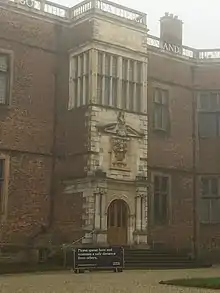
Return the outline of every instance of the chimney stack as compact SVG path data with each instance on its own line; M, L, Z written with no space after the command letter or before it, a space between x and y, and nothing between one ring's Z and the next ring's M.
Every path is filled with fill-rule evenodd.
M165 42L172 44L174 44L178 46L182 46L182 41L183 27L183 23L176 15L170 14L167 11L164 16L160 18L160 39Z

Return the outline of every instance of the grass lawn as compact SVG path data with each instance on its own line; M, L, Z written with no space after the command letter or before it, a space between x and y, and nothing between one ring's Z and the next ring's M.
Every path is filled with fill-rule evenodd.
M219 277L205 278L179 279L165 281L161 281L159 282L160 284L171 285L187 287L205 288L208 289L220 289L220 275Z

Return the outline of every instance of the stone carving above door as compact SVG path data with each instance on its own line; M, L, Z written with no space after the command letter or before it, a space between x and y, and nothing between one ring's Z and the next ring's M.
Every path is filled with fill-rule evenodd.
M120 137L113 137L112 140L112 156L113 154L112 161L112 166L118 168L123 168L127 167L126 157L128 149L128 139Z
M109 141L111 145L111 168L112 168L129 171L128 161L127 159L129 148L129 146L131 138L134 138L138 139L143 137L145 133L142 133L136 130L126 123L125 117L125 113L122 111L118 113L117 120L115 123L111 123L103 126L98 126L100 132L111 136L110 141Z
M130 125L126 124L125 117L125 113L122 111L121 110L118 114L116 122L107 124L108 125L101 125L97 126L100 132L106 133L107 134L116 135L120 137L127 137L142 138L144 135L144 133L137 130L131 127Z

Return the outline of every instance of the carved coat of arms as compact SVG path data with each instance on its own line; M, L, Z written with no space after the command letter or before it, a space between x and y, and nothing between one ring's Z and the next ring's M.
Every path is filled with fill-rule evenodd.
M99 126L99 130L110 135L111 135L111 164L113 168L120 169L127 169L128 167L128 163L127 156L129 149L129 143L131 138L142 138L144 134L141 132L139 132L133 128L129 125L127 125L125 119L125 115L123 111L119 111L117 118L117 122L102 126Z
M127 165L125 160L128 149L128 139L126 138L127 134L127 130L125 120L124 114L123 112L119 112L117 121L116 130L116 136L112 138L112 148L114 155L114 157L113 166L118 167L126 167L126 165Z

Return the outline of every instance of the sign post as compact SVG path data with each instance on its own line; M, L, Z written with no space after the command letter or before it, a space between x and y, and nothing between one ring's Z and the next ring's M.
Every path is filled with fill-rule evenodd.
M100 247L98 248L78 248L74 250L74 268L73 268L75 273L80 273L85 271L86 270L96 269L97 270L114 270L114 272L122 272L124 267L124 249L121 247Z

